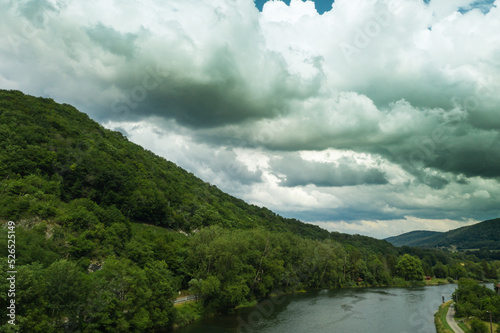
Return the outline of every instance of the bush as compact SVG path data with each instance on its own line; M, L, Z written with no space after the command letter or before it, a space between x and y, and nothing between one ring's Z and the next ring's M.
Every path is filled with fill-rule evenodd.
M486 324L480 320L476 318L474 318L470 321L471 331L474 333L488 333L488 328Z
M203 311L203 307L201 302L191 302L189 303L183 304L176 307L175 326L182 327L187 325L198 319L202 317Z
M397 287L409 287L410 285L410 283L409 282L404 280L403 278L399 277L394 277L392 282L392 286Z

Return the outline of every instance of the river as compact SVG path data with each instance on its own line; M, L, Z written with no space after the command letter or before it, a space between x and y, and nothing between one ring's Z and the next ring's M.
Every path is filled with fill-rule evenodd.
M277 297L263 302L254 307L237 310L231 314L202 319L187 327L176 331L182 333L299 333L307 332L324 333L436 333L433 316L444 297L446 301L450 299L457 285L446 285L415 288L365 288L313 291Z

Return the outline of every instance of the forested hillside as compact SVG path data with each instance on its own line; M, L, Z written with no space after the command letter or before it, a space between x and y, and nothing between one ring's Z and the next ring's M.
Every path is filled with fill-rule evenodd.
M2 196L0 203L0 215L8 219L19 219L35 214L43 218L58 217L62 208L59 201L68 203L75 199L85 198L102 207L112 207L132 221L152 224L187 231L210 225L218 225L229 228L250 228L259 225L271 230L282 231L291 231L314 238L327 238L329 233L319 227L302 223L296 220L283 218L266 209L250 205L221 191L168 161L128 141L121 133L107 130L69 105L60 105L49 99L31 97L15 91L0 91L0 148L2 152L0 159L0 178L3 182L3 191L9 194L24 194L24 199L13 196Z
M428 239L439 235L441 234L441 232L429 231L417 230L419 231L413 231L396 236L391 237L384 239L395 246L400 246L404 245L409 246L420 246L426 243Z
M494 219L485 221L472 225L444 232L416 231L385 239L395 246L405 245L410 246L416 246L430 248L455 248L459 250L478 250L482 249L493 250L500 250L500 219Z
M5 309L9 303L6 291L9 287L7 261L9 232L15 232L16 306L16 327L0 321L0 331L58 332L69 331L96 332L162 332L187 323L199 315L228 311L236 306L276 294L311 288L331 288L384 285L421 285L424 275L453 279L468 277L479 279L498 277L499 262L481 262L474 257L428 249L397 248L386 242L367 237L331 233L321 228L279 216L267 209L250 205L221 191L175 165L130 142L118 132L109 131L69 105L60 105L49 99L31 97L17 91L1 91L0 96L0 250L3 258L0 263L0 307ZM174 307L172 300L181 289L199 295L199 301L191 305Z

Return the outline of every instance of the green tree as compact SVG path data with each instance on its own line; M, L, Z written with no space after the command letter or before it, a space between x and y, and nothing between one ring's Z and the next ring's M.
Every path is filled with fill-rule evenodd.
M58 326L63 326L63 319L67 326L79 327L79 321L83 321L82 315L83 305L88 297L89 286L85 275L79 269L76 263L64 259L56 262L46 269L44 273L45 284L47 292L46 297L50 314L52 318L56 318L60 321Z
M46 296L50 291L47 289L44 277L44 271L42 265L38 263L34 263L29 265L25 265L17 267L16 284L16 319L20 328L28 328L32 332L49 333L54 331L54 318L50 316L49 307L49 303Z
M377 257L377 256L373 255L369 259L368 263L368 267L375 282L370 284L380 284L385 285L389 284L390 280L390 276L386 269L385 270L383 262Z
M434 276L437 278L446 278L448 275L448 270L447 266L440 262L438 262L433 268Z
M166 262L161 261L148 262L144 270L147 278L147 285L151 287L151 296L147 303L147 308L152 324L151 328L154 330L161 331L172 326L175 313L172 300L174 293L172 286L175 282L171 272L169 271Z
M462 263L458 262L456 262L450 267L449 271L449 275L455 279L456 280L467 277L467 272Z
M398 276L402 277L407 281L419 281L423 280L424 273L422 267L421 260L408 254L404 254L402 258L398 262L396 267Z
M143 332L148 330L152 325L147 309L147 305L153 292L148 287L146 273L127 259L115 258L109 258L104 263L102 269L92 274L92 291L89 298L86 317L87 327L90 331L119 332Z

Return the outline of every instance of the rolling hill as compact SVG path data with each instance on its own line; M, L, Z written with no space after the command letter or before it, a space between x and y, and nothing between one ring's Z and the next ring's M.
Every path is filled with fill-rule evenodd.
M385 241L363 236L332 233L315 225L304 223L296 219L283 217L266 208L249 204L222 191L169 161L131 142L119 132L108 130L70 105L57 103L51 99L26 95L19 91L0 90L0 194L0 220L40 219L53 221L61 225L67 220L73 220L74 210L86 211L78 219L93 219L85 215L95 205L109 212L101 214L117 215L132 222L152 225L189 233L204 227L216 225L230 229L249 229L259 227L275 232L290 232L299 236L317 240L332 239L350 246L358 247L362 244L365 250L389 253L396 253L396 249ZM89 222L77 222L81 224L77 229L84 230Z
M478 250L482 248L486 248L490 250L500 250L500 218L485 221L473 225L451 230L447 232L419 231L414 231L397 236L386 238L385 240L396 246L414 246L428 248L455 248L459 250Z
M437 236L443 234L440 232L430 231L416 230L418 231L413 231L396 236L391 237L384 239L389 242L395 246L404 246L402 245L411 246L423 246L430 239Z

